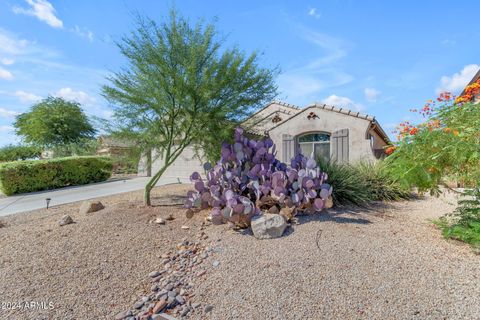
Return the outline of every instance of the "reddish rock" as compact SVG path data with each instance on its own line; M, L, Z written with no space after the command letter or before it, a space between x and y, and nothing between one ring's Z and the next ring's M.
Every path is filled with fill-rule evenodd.
M84 201L81 206L79 210L80 215L81 214L85 214L94 212L99 211L105 208L103 204L99 201Z
M153 313L156 314L160 313L167 305L167 301L162 299L163 300L161 300L157 302L152 310Z

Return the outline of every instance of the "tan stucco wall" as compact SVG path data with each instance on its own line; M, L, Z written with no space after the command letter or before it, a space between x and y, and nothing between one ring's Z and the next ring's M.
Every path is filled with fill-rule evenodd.
M272 123L272 119L273 119L277 113L282 120L282 121L278 123L284 122L292 116L301 110L286 106L276 103L272 103L249 118L243 123L242 122L242 127L248 129L253 126L254 131L262 134L274 126L278 124Z
M195 171L199 172L201 175L204 171L203 164L195 155L193 147L186 147L173 164L167 169L159 180L158 185L162 184L175 183L190 183L189 178L191 174ZM156 153L154 149L152 156L152 166L151 173L152 175L158 172L164 163L164 159Z
M270 136L276 145L278 151L277 156L278 160L283 158L282 149L282 134L289 134L296 137L302 134L310 132L326 132L331 134L336 131L344 129L349 129L349 162L354 163L360 160L375 160L371 146L370 140L366 138L366 133L370 125L370 120L363 119L337 112L327 110L317 107L310 107L293 117L288 121L270 130ZM308 121L307 115L313 111L319 117ZM332 153L332 148L329 149Z
M371 140L367 138L367 132L371 124L371 120L360 118L342 113L324 109L316 106L300 110L295 109L276 104L272 104L257 114L257 119L264 117L273 112L280 111L278 112L287 111L293 113L288 116L288 121L283 120L280 124L268 125L272 128L269 133L277 148L277 159L283 160L282 139L282 134L288 134L296 137L302 134L313 132L326 132L332 134L337 131L348 128L349 132L348 142L349 146L349 162L354 163L360 160L375 160ZM169 167L160 180L158 184L175 183L189 183L189 177L193 171L197 171L203 175L203 163L195 156L193 148L187 147L175 162ZM162 157L157 157L154 150L152 158L152 168L151 173L154 174L162 167L163 163ZM386 144L383 139L372 130L369 131L374 137L373 149L382 149ZM307 116L312 110L319 118L308 120ZM138 174L146 174L144 167ZM330 147L331 154L334 149Z

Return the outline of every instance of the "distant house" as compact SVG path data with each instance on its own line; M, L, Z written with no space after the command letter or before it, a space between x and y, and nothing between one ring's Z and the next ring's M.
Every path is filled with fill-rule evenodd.
M299 152L309 156L322 157L343 163L352 163L362 160L370 161L384 157L384 147L390 143L388 136L374 117L342 108L316 103L303 108L279 101L273 101L244 121L241 125L248 135L259 138L269 136L277 146L277 158L287 163ZM202 163L195 155L193 148L188 147L166 171L161 178L161 183L184 182L189 182L189 176L194 171L202 172ZM139 175L148 175L152 172L157 172L163 163L162 157L157 157L153 154L151 167L145 165L146 161L139 161L144 164L139 169Z
M105 135L102 135L98 137L99 148L98 146L97 153L99 155L122 155L132 148L133 144L130 142L123 141L120 139Z

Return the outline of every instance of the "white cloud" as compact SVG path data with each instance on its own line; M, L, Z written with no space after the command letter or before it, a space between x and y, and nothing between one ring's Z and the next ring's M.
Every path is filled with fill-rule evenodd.
M4 30L0 29L0 52L8 54L15 55L22 54L29 43L27 40L23 39L17 39L10 34Z
M60 19L56 17L54 7L48 1L44 0L25 0L30 6L30 8L13 7L13 12L16 14L23 14L37 17L40 20L45 22L49 25L55 28L63 28L63 23Z
M337 38L332 37L326 34L321 33L306 29L304 29L302 35L303 38L315 45L324 51L324 53L322 57L316 59L307 65L307 68L313 69L328 65L335 62L339 60L347 55L346 44L341 40Z
M13 59L23 62L32 62L32 63L45 65L49 64L49 60L53 58L59 58L61 55L56 51L50 48L44 47L34 42L19 38L18 36L4 29L0 28L0 56L8 57L10 58L0 59L3 64L14 63Z
M330 96L322 100L323 103L337 107L349 109L356 111L360 111L364 109L363 105L356 103L349 98L335 95L330 95Z
M365 99L370 102L376 102L381 92L377 90L374 88L365 88L364 91Z
M0 107L0 118L13 118L18 115L21 113L12 110L8 110Z
M13 79L13 76L11 72L7 70L0 67L0 79L9 80Z
M5 125L0 125L0 132L4 133L5 132L12 132L14 131L14 127L13 126Z
M314 46L313 50L319 57L310 61L306 64L296 68L287 71L279 76L277 80L279 85L280 91L295 104L305 104L317 100L320 92L326 88L341 86L352 81L353 77L336 66L337 62L347 55L346 49L347 45L343 40L335 38L325 34L316 32L306 28L300 27L298 33L306 40Z
M442 76L440 80L440 86L436 89L437 94L447 91L455 94L461 92L465 87L469 83L480 68L480 65L475 64L471 64L465 66L460 72L456 73L451 76Z
M64 98L64 99L72 101L75 101L83 105L88 104L95 103L95 98L94 98L90 96L86 93L82 91L75 91L68 87L64 87L66 88L61 88L55 95L55 96Z
M319 18L321 17L321 14L317 12L317 9L315 8L310 8L308 12L308 15L318 19Z
M75 26L72 30L74 33L83 38L85 38L89 40L91 43L94 39L94 34L90 30L83 28L78 27L80 26L75 25Z
M19 90L15 92L14 95L15 96L19 98L21 102L28 103L32 103L42 99L42 97L35 95L35 94Z
M2 58L1 60L0 58L0 63L4 65L12 65L15 61L12 59L6 58Z
M457 43L455 42L457 41L449 39L445 39L441 41L441 44L447 46L453 46Z

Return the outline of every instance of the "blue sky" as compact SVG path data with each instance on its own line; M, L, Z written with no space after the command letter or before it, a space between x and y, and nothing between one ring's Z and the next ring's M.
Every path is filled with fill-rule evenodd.
M27 110L36 101L48 95L60 96L80 102L88 114L108 118L111 114L110 108L100 95L100 88L109 72L118 70L125 62L113 42L134 28L133 16L137 13L159 20L165 17L172 4L193 22L200 18L208 20L218 17L217 28L228 37L227 45L237 45L247 52L258 50L263 53L261 62L266 66L279 66L282 72L277 80L281 92L278 99L300 106L319 101L360 111L375 116L389 134L395 125L404 120L417 120L408 110L421 106L441 90L448 90L458 94L480 67L480 31L476 25L480 8L480 2L476 1L242 1L185 0L181 1L92 1L0 0L0 145L18 142L11 125L16 115Z

